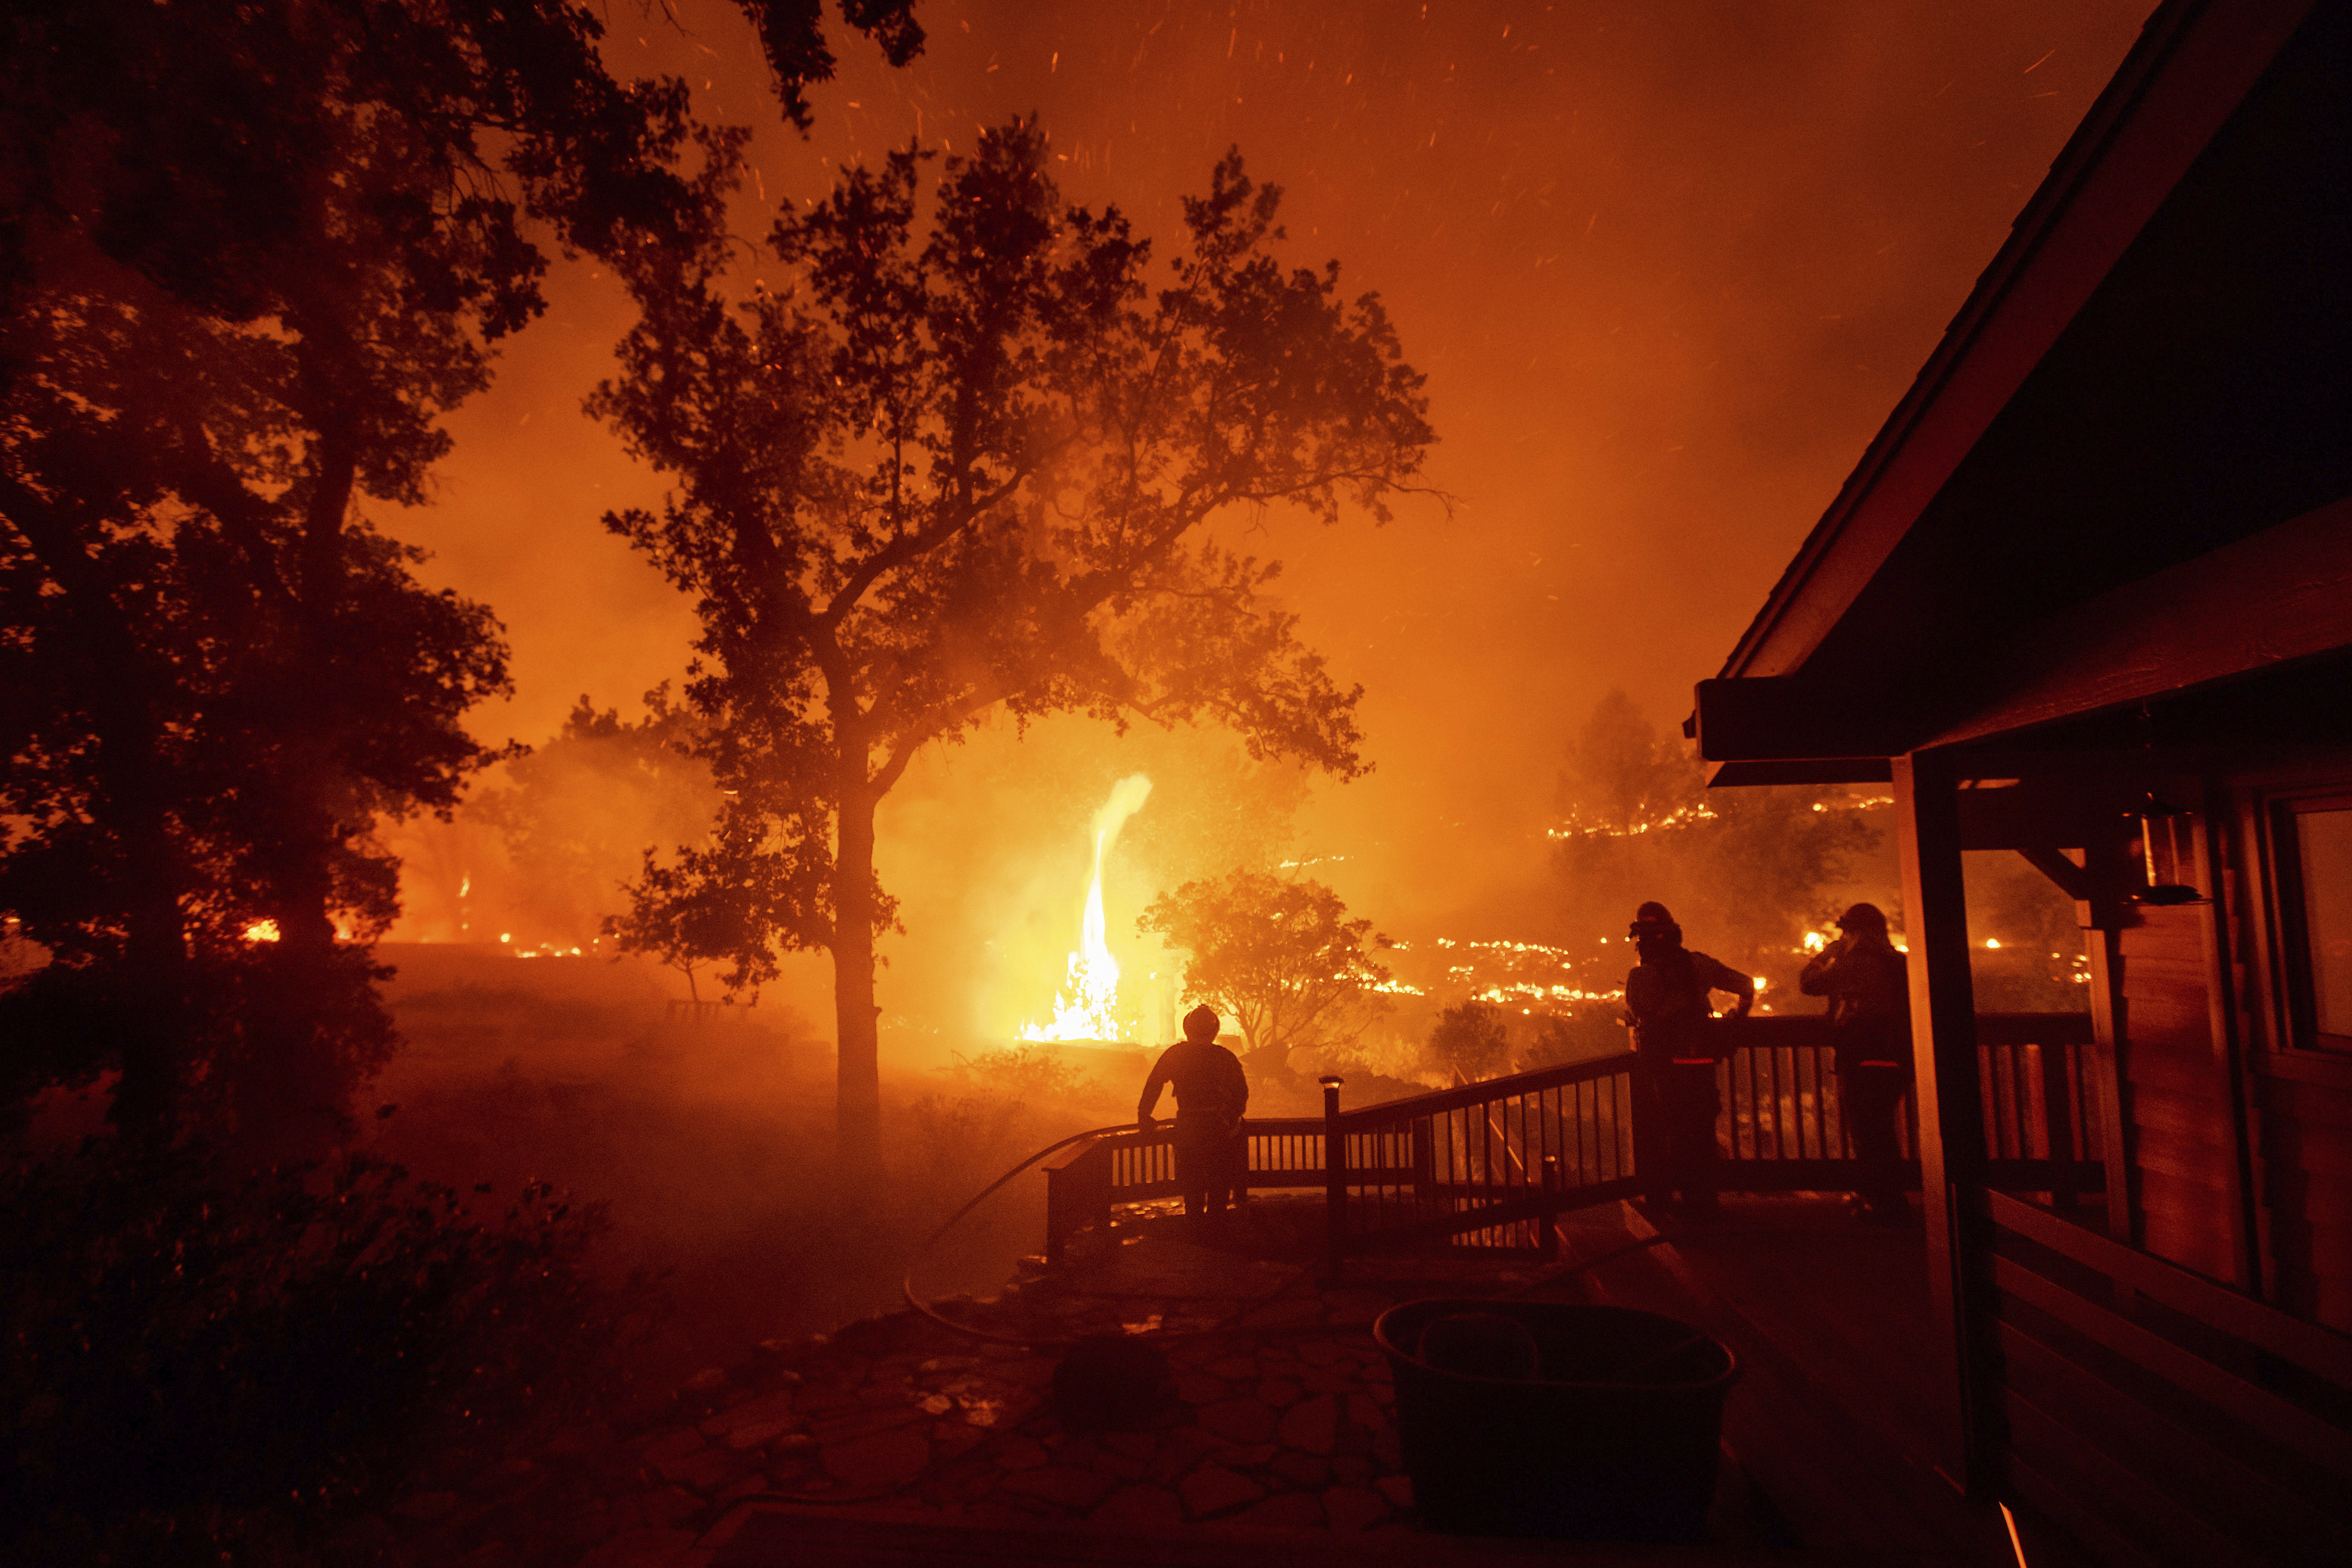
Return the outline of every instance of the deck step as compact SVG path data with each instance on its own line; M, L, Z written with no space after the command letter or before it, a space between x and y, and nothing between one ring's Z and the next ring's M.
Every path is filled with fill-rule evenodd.
M1351 1533L1208 1526L1134 1533L1072 1523L989 1524L946 1522L917 1514L844 1508L814 1509L748 1504L709 1568L1008 1568L1029 1564L1073 1568L1946 1568L1947 1560L1904 1553L1843 1551L1778 1551L1709 1545L1612 1545L1479 1539L1390 1530Z

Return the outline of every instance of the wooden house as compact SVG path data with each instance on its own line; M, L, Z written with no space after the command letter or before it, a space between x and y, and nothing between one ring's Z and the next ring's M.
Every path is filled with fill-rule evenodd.
M2352 6L2300 0L2176 0L2159 7L1919 375L1714 679L1699 683L1694 730L1715 786L1887 780L1895 795L1912 990L1929 1271L1957 1405L1938 1440L1946 1472L1976 1497L2007 1502L2100 1563L2352 1562ZM2090 957L2092 1108L2105 1193L2074 1205L2003 1187L1982 1109L1965 857L2021 853L2074 900Z

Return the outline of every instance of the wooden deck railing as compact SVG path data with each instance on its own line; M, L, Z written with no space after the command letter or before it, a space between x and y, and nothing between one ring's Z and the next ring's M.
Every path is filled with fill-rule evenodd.
M1317 1189L1341 1194L1341 1231L1361 1243L1402 1247L1471 1230L1525 1225L1567 1207L1632 1193L1631 1054L1559 1066L1317 1118L1251 1119L1246 1122L1248 1189ZM1047 1163L1047 1258L1058 1261L1066 1237L1088 1224L1107 1222L1112 1205L1178 1195L1171 1131L1164 1123L1149 1131L1106 1134L1073 1147ZM1337 1184L1327 1159L1335 1124L1342 1155Z
M1253 1119L1246 1122L1248 1189L1321 1189L1327 1195L1328 1246L1334 1255L1442 1243L1550 1247L1557 1214L1640 1190L1630 1051L1343 1111L1330 1094L1325 1118ZM1842 1121L1827 1021L1816 1016L1719 1020L1709 1027L1729 1037L1719 1071L1719 1184L1727 1191L1843 1190L1853 1184L1852 1142ZM2088 1017L2067 1013L1979 1016L1987 1133L1996 1188L2067 1196L2100 1189L2104 1176L2081 1068ZM1106 1134L1066 1151L1047 1164L1047 1258L1059 1261L1066 1237L1090 1224L1107 1224L1114 1205L1179 1195L1171 1131L1165 1123L1150 1131ZM1335 1142L1343 1154L1336 1173L1326 1161Z
M1825 1018L1811 1015L1718 1020L1708 1027L1735 1040L1717 1071L1722 1110L1717 1140L1725 1151L1720 1185L1727 1191L1841 1190L1851 1184L1852 1144L1837 1094L1832 1043ZM2098 1157L2096 1116L2084 1074L2084 1053L2091 1039L2089 1015L2060 1013L1979 1014L1978 1027L1983 1118L1992 1185L2000 1190L2052 1194L2061 1201L2103 1189L2104 1167ZM1906 1102L1903 1141L1908 1185L1916 1188L1916 1112Z

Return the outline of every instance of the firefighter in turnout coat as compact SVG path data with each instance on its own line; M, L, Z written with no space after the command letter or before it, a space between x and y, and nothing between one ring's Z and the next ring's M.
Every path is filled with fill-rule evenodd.
M1172 1086L1178 1102L1173 1133L1177 1175L1187 1215L1201 1219L1222 1213L1230 1194L1237 1203L1245 1190L1246 1143L1243 1127L1249 1090L1245 1071L1234 1053L1216 1043L1222 1021L1213 1009L1200 1005L1183 1020L1185 1040L1164 1050L1145 1082L1139 1103L1138 1127L1148 1133L1155 1124L1153 1113L1163 1086Z
M1683 945L1683 933L1663 903L1643 903L1629 931L1641 962L1628 975L1625 997L1636 1050L1636 1115L1662 1133L1650 1146L1664 1154L1664 1169L1643 1172L1649 1198L1663 1204L1677 1190L1687 1210L1709 1213L1717 1206L1717 1120L1721 1107L1716 1082L1716 1047L1704 1026L1713 1016L1711 992L1732 993L1736 1016L1747 1017L1756 995L1753 979Z
M1802 994L1827 997L1842 1110L1861 1180L1852 1204L1864 1218L1883 1222L1902 1222L1910 1213L1903 1194L1900 1128L1902 1101L1912 1087L1913 1065L1906 959L1892 946L1884 913L1872 904L1857 903L1838 920L1841 937L1810 962L1799 979Z

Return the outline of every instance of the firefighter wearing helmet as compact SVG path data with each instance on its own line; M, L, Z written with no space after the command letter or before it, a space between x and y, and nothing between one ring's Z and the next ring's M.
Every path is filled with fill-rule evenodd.
M1641 960L1626 979L1626 999L1636 1054L1637 1115L1663 1131L1652 1148L1664 1155L1663 1168L1645 1173L1649 1199L1663 1204L1677 1192L1686 1211L1704 1215L1717 1207L1717 1119L1720 1108L1715 1068L1721 1047L1705 1024L1714 1016L1710 994L1719 991L1733 994L1735 1016L1747 1017L1755 998L1754 980L1713 958L1685 947L1681 930L1663 903L1646 902L1639 907L1628 932Z
M1150 1073L1139 1098L1137 1126L1147 1134L1155 1127L1154 1110L1164 1087L1173 1087L1178 1105L1173 1135L1176 1173L1187 1215L1196 1226L1206 1226L1225 1211L1229 1198L1237 1208L1246 1196L1246 1142L1244 1124L1249 1091L1246 1075L1236 1056L1217 1043L1222 1021L1213 1007L1196 1006L1183 1020L1184 1040L1164 1051Z
M1912 1086L1913 1069L1906 959L1892 946L1885 914L1873 904L1856 903L1839 918L1840 937L1809 963L1798 982L1802 994L1827 997L1842 1112L1853 1144L1860 1186L1851 1203L1861 1218L1884 1223L1901 1223L1910 1216L1902 1184L1901 1106Z

